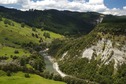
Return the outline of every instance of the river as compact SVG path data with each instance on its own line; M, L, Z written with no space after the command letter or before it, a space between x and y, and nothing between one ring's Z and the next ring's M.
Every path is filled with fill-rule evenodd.
M51 73L58 74L62 77L68 76L71 77L73 77L62 72L59 68L59 66L55 59L53 57L49 56L47 52L45 52L49 50L47 49L48 50L40 51L40 53L44 58L44 59L46 66L46 71L53 72ZM86 82L93 84L96 83L94 84L98 84L98 83L91 81L85 79ZM78 77L77 79L79 79ZM74 76L74 78L75 78L75 77ZM81 78L81 80L82 80L82 79Z
M46 66L46 71L50 71L49 72L57 74L56 70L53 68L53 63L49 60L47 56L49 55L44 51L40 51L40 53L44 58L44 59Z
M49 56L47 52L49 50L47 49L43 51L40 51L40 53L44 58L44 59L46 66L46 71L48 71L52 73L58 74L62 77L68 76L60 70L59 67L58 63L57 63L53 57Z

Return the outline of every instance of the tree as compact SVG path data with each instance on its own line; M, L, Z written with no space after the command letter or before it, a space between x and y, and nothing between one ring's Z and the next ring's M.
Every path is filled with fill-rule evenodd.
M26 73L25 76L26 78L30 78L30 77L29 73Z
M2 16L0 14L0 21L2 21Z
M38 34L35 34L35 37L38 38Z
M8 27L7 23L6 25L5 23L5 27Z
M44 69L44 64L42 60L40 59L38 59L33 62L35 62L33 68L34 66L35 70L37 70L42 72Z
M24 28L25 27L25 23L21 23L21 27Z
M20 64L21 66L25 66L26 62L25 58L21 58L20 60Z
M35 35L33 32L32 34L33 38Z
M17 54L20 52L17 50L15 50L14 53Z
M11 72L9 71L7 71L7 76L11 76Z
M44 28L41 28L41 31L44 31Z
M15 26L14 23L11 23L11 26Z
M4 25L5 24L11 25L11 22L7 19L5 19L4 21Z
M46 32L44 32L43 35L45 38L50 38L50 33Z
M32 28L32 31L36 32L36 28Z
M40 43L44 41L43 40L41 37L39 41Z
M65 32L64 33L65 36L67 36L71 34L67 31Z
M62 81L62 77L59 75L53 75L53 80L60 81Z

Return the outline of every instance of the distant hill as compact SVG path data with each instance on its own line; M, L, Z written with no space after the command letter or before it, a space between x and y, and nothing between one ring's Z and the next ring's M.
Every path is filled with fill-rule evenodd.
M22 22L32 27L43 28L47 30L48 30L58 33L68 35L82 34L86 34L90 32L96 25L96 21L99 17L100 15L99 13L91 12L84 13L78 12L63 11L53 10L54 9L50 10L46 10L42 11L38 10L32 10L32 9L28 11L22 11L14 9L11 9L0 6L0 15L2 15L4 17L14 20L14 21L22 23Z

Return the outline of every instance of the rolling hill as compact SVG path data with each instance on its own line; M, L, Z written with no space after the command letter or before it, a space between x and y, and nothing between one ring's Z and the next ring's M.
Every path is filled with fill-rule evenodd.
M59 39L63 39L64 37L65 36L48 31L41 29L33 28L29 26L26 25L22 26L22 24L16 22L10 19L5 18L1 17L0 24L0 83L3 84L10 84L14 83L19 84L33 84L37 83L42 84L50 84L48 83L54 84L58 83L59 84L65 84L62 82L55 81L47 79L46 79L40 76L40 74L37 75L36 72L42 73L45 69L45 63L43 57L39 55L37 51L43 49L55 39L57 38ZM29 78L25 77L25 73L26 75L27 73L31 76ZM41 47L38 46L42 45L41 46ZM40 67L35 67L38 66ZM22 72L19 72L20 71Z
M0 15L6 18L8 18L20 23L23 22L28 25L32 27L43 28L47 30L51 31L65 35L71 35L82 34L86 34L90 32L96 25L96 21L99 17L100 15L99 13L91 12L86 13L76 12L64 11L52 10L54 9L50 10L43 10L45 11L34 10L32 9L28 11L22 11L14 9L10 9L0 6Z

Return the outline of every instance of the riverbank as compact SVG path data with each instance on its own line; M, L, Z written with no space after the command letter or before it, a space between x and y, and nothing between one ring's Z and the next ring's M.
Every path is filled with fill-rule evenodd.
M67 74L63 73L59 68L58 62L56 62L56 59L48 55L47 51L48 51L48 49L45 49L46 50L40 51L40 54L44 57L44 59L47 59L45 60L46 66L47 68L49 68L52 73L52 70L54 69L55 71L53 71L53 72L57 72L62 77L68 76ZM48 61L50 61L50 63ZM52 69L52 68L54 68ZM48 63L48 64L47 64ZM50 64L51 63L51 64Z

